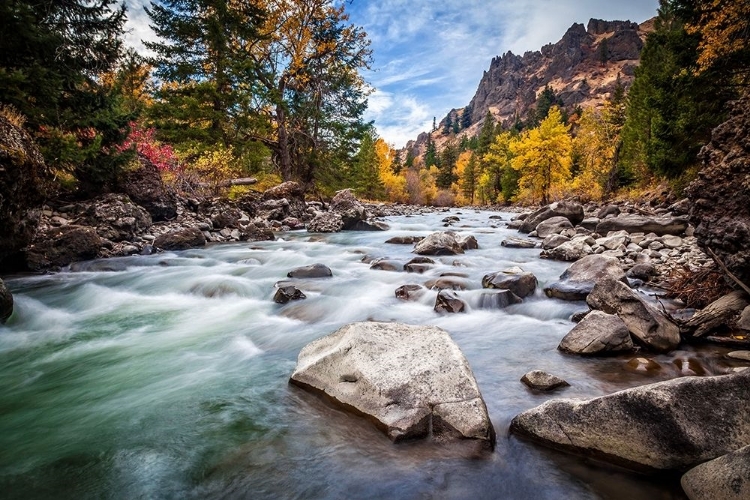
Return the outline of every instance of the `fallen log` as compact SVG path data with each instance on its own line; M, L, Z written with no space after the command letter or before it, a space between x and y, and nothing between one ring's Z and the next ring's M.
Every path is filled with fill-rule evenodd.
M238 178L226 180L221 182L216 185L219 187L223 187L240 186L256 184L258 182L256 178L250 177L245 178Z
M693 331L693 337L699 337L721 326L725 325L729 326L734 317L738 314L749 304L744 291L739 290L730 293L709 304L707 307L698 312L682 325L687 331Z

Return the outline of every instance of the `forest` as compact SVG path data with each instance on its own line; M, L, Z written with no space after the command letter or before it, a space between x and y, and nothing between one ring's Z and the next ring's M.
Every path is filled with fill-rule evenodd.
M146 9L158 40L147 43L148 57L126 47L123 39L127 10L116 0L5 0L0 9L0 103L3 116L26 129L42 152L47 170L39 179L48 195L86 197L117 190L123 174L147 160L157 167L165 180L180 191L231 195L247 187L222 188L228 179L253 176L261 189L289 180L298 180L308 193L326 196L349 186L363 199L445 206L471 204L536 204L573 196L583 200L597 200L635 191L666 179L678 193L698 172L698 151L725 116L726 105L747 87L750 63L750 1L661 0L654 31L647 38L633 84L628 90L619 85L601 109L567 106L548 86L539 94L534 111L510 124L496 123L488 113L477 135L470 137L464 130L471 125L469 109L429 131L425 152L417 156L390 146L364 118L370 88L361 73L373 62L367 34L349 21L344 4L325 0L258 0L251 2L216 0L159 0ZM447 138L438 148L433 138Z

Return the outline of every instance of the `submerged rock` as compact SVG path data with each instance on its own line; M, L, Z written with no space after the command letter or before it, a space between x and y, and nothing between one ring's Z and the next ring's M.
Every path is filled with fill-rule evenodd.
M502 309L511 305L523 302L523 299L522 299L509 290L496 290L498 291L484 293L480 296L479 307L481 309Z
M333 333L310 343L299 354L297 366L290 380L292 384L325 396L331 401L370 419L395 442L431 436L440 440L465 439L477 440L483 448L494 449L495 433L483 399L468 363L458 347L444 330L431 326L417 326L394 323L363 322L346 325Z
M681 479L681 485L690 500L745 500L750 498L750 446L746 446L738 450L697 466L686 473Z
M750 444L750 369L736 374L710 377L686 377L633 388L590 400L552 400L516 416L511 423L510 432L528 437L546 446L590 456L639 470L681 470L718 457Z

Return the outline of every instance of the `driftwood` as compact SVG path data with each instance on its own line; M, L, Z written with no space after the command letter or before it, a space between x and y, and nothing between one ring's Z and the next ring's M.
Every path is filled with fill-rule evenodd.
M256 178L249 177L247 178L237 178L223 181L217 184L218 187L224 187L239 186L250 185L254 184L258 182Z
M726 275L731 279L747 293L750 294L750 288L736 277L733 273L731 273L719 257L715 253L711 248L707 248L709 254Z
M711 303L705 308L698 312L687 321L682 324L683 328L693 332L693 337L699 337L720 326L729 324L735 315L739 313L748 305L748 301L744 292L739 290L730 293Z

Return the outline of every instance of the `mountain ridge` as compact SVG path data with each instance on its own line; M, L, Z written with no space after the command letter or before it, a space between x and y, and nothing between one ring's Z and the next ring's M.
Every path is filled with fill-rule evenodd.
M510 126L517 119L526 119L534 108L538 96L548 85L562 101L564 108L571 112L576 107L601 107L618 83L627 89L632 83L646 37L653 29L654 18L639 24L629 21L609 21L591 18L586 27L579 23L574 23L558 42L545 45L539 50L517 55L509 51L492 59L488 69L484 71L474 95L466 108L452 110L441 120L437 130L429 133L438 146L454 136L476 136L489 110L497 122ZM455 133L442 133L447 121L461 120L466 109L471 111L471 125ZM413 140L408 141L404 149L416 156L422 153L428 136L426 131Z

